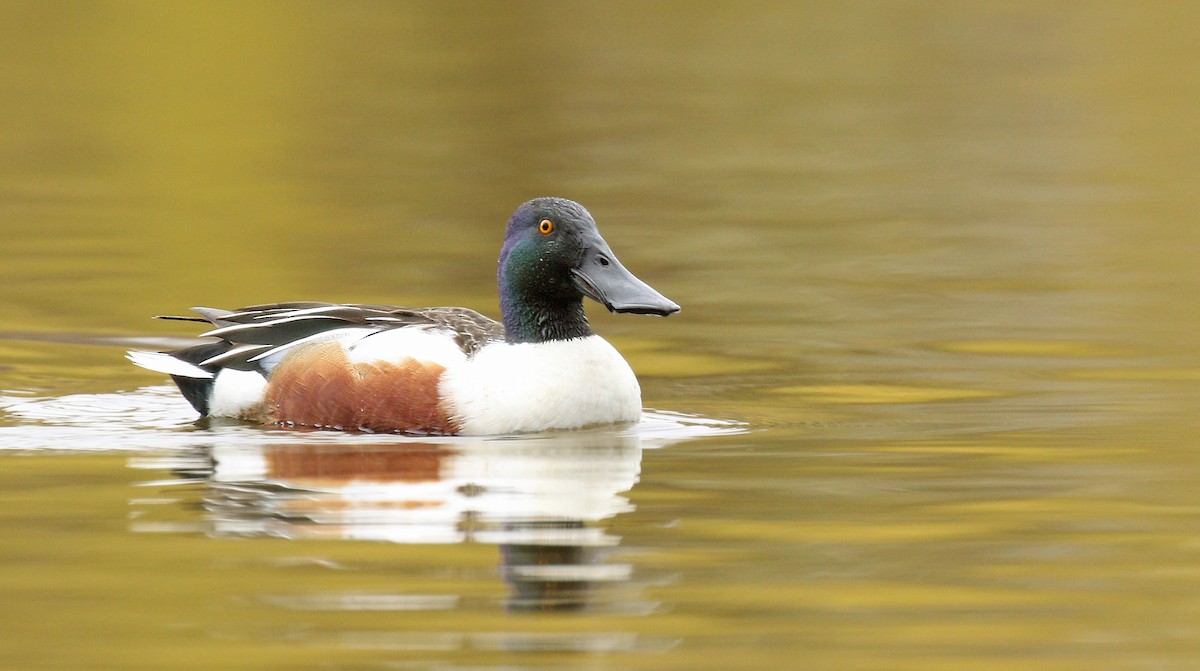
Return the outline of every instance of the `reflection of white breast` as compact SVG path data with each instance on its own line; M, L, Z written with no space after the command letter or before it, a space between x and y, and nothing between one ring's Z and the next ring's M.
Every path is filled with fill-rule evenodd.
M480 435L538 431L598 424L638 421L641 411L640 386L630 366L611 345L596 335L571 340L513 344L500 342L488 345L465 363L448 368L441 381L441 394L461 421L463 434Z
M481 487L471 507L488 521L523 520L532 519L594 521L604 519L632 509L628 500L619 494L631 490L639 478L641 449L637 437L590 434L582 432L576 435L563 435L541 440L492 441L475 450L464 453L450 464L450 477L462 483L477 483Z

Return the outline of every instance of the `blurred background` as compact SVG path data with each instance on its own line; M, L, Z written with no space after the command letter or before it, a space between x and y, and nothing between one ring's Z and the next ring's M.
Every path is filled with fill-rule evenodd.
M585 615L524 617L504 608L495 547L474 540L427 546L256 539L240 544L213 530L147 537L126 526L132 500L174 500L176 516L230 519L226 499L161 483L187 470L174 461L128 468L136 431L67 450L53 420L0 411L1 595L17 625L0 645L0 665L24 668L262 668L441 668L1192 669L1200 660L1200 529L1198 432L1200 189L1200 6L1191 3L947 2L0 2L0 395L16 401L129 392L164 380L121 359L134 339L194 336L194 331L151 315L283 300L465 305L497 317L494 266L507 216L528 197L559 194L587 205L622 263L684 308L668 320L588 313L638 370L647 407L743 423L745 432L684 441L642 454L628 509L585 520L619 541L638 593L609 599L641 606ZM379 589L412 565L408 589L460 596L434 624L398 607L371 613L254 596L261 583L332 589L326 573L301 574L289 556L316 557L358 571L359 589Z

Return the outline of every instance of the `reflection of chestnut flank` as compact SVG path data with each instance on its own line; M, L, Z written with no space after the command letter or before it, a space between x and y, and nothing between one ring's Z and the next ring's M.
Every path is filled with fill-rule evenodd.
M390 483L401 482L407 483L436 482L441 480L442 462L452 453L432 445L389 445L383 448L361 447L349 449L340 445L336 450L324 445L297 444L265 447L264 456L268 464L268 477L295 483L312 483L324 486L344 486L352 482Z

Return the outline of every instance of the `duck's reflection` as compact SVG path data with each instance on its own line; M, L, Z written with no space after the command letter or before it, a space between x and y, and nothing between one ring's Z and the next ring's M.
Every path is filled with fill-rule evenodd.
M270 536L291 539L365 540L423 544L474 542L499 545L500 574L509 587L505 605L512 610L577 610L587 608L599 591L629 582L632 571L628 565L607 563L619 539L596 523L633 509L624 495L638 482L642 450L639 437L596 431L523 439L429 442L411 440L253 445L230 443L197 448L194 458L172 464L175 475L202 485L201 526L205 532L219 537Z

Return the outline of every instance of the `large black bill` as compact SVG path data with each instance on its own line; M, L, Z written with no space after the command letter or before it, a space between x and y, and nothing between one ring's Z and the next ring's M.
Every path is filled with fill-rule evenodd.
M605 244L600 244L590 250L581 267L572 271L575 285L583 294L603 304L612 312L666 316L679 311L680 307L625 269Z

